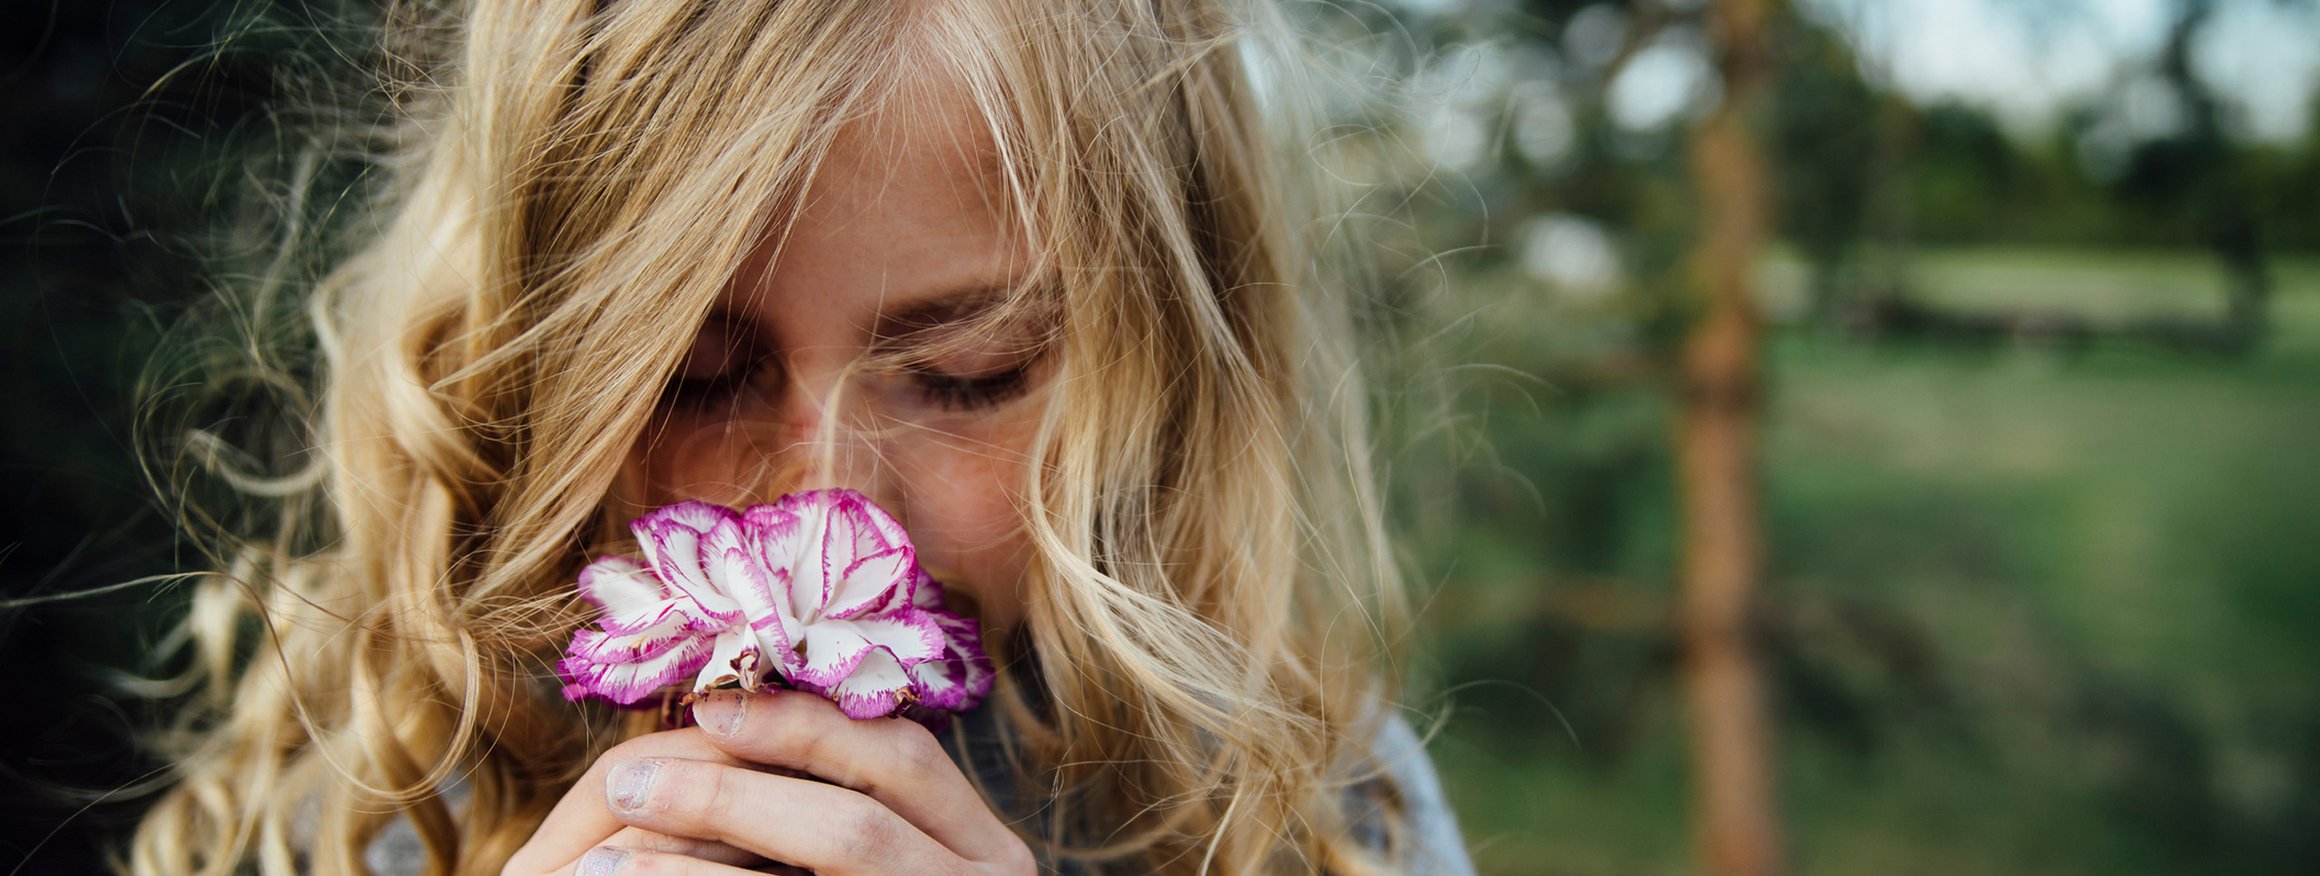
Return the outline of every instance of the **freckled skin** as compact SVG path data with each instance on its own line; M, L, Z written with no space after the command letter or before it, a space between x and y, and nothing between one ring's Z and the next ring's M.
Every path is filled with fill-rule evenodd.
M693 497L737 505L770 500L783 492L828 486L857 488L896 515L911 533L922 563L951 590L970 598L988 628L1009 629L1020 619L1027 546L1016 501L1029 472L1028 452L1046 396L1047 362L1031 368L1025 390L991 404L965 407L937 404L908 373L848 373L873 347L877 314L965 290L1020 283L1031 253L1009 226L992 168L990 140L962 96L937 94L930 100L897 99L895 111L865 119L844 132L811 186L787 245L766 240L725 292L724 307L751 331L766 357L731 400L695 408L664 405L632 453L651 506ZM974 371L1016 348L995 340L947 356L964 370ZM805 473L823 450L835 463L825 479ZM833 447L815 444L827 418L834 418Z

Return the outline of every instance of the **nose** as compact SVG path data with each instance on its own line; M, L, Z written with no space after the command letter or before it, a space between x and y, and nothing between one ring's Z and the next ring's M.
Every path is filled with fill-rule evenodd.
M900 495L888 474L879 443L862 421L860 399L849 399L843 372L820 380L794 372L777 405L771 445L762 445L775 483L766 485L768 498L785 493L828 488L847 488L862 493L890 511L900 514Z

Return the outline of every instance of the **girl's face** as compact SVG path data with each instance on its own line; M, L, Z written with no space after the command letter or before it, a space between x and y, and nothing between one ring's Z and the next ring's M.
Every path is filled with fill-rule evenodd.
M987 626L1009 629L1020 618L1027 549L1016 498L1023 491L1046 385L1045 323L1031 318L974 322L1008 291L1031 281L1029 249L1009 221L990 137L962 96L898 101L888 111L849 125L818 172L786 243L770 234L714 306L633 454L653 506L690 498L766 502L784 491L832 486L858 489L897 515L911 533L923 565L953 591L971 597ZM823 457L834 462L825 479L809 474Z

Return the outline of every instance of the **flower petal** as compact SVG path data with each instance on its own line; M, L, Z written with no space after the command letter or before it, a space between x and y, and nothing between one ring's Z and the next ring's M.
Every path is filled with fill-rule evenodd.
M826 695L836 702L845 715L858 720L883 717L914 701L915 694L905 669L890 655L882 651L873 650L866 655L852 673L828 690Z
M747 555L743 523L736 517L718 521L711 529L700 534L698 552L706 578L718 592L729 596L734 593L751 560ZM727 557L728 553L742 555L737 557Z
M635 660L616 654L615 650L585 636L592 631L583 630L575 639L572 650L556 667L558 675L566 682L562 692L567 699L577 700L585 696L598 696L622 705L633 704L659 689L695 673L709 659L715 640L704 636L685 636L664 640L655 647L635 651Z
M965 678L967 671L964 661L947 654L944 659L928 661L906 669L920 704L932 708L948 710L961 710L967 697Z
M909 540L902 525L881 507L860 492L851 489L839 488L823 491L818 500L827 506L828 513L844 522L846 533L856 546L857 555L867 555L907 544Z
M664 601L668 595L663 587L643 565L626 556L605 556L586 567L579 573L578 586L581 596L608 615L632 614Z
M832 577L831 590L822 609L824 618L849 618L888 606L899 589L908 587L917 572L914 550L906 545L861 557Z
M913 610L907 612L845 620L824 620L824 624L849 624L868 641L891 654L905 666L936 659L942 655L946 642L942 629L926 613Z
M792 668L790 675L793 680L820 685L834 685L855 667L872 647L866 639L849 627L840 627L838 623L812 623L806 626L801 644L804 653L802 662Z
M806 626L804 639L805 661L792 672L794 678L822 685L834 685L853 671L868 652L881 649L906 667L941 656L944 643L942 633L932 620L919 613L847 620L823 620Z
M994 679L989 658L981 646L979 622L940 610L926 612L946 634L943 658L907 667L921 704L932 708L963 711L976 707L989 693Z
M946 593L942 585L920 566L913 579L908 594L911 604L923 609L944 609Z
M791 612L785 583L766 571L752 553L744 553L740 548L727 548L711 568L724 568L719 574L725 577L732 588L729 592L739 608L743 620L726 625L749 635L760 653L762 668L776 670L787 676L793 666L802 660L794 651L793 644L802 633L803 625Z
M807 528L796 504L785 501L778 504L764 504L751 506L742 513L743 527L763 561L773 570L787 569L798 561L807 548Z
M776 571L765 562L745 523L738 519L721 523L708 536L704 544L704 567L712 583L734 603L749 625L758 628L778 627L795 628L795 619L784 588L779 586ZM779 615L792 615L786 626L780 622Z
M694 601L702 614L731 622L739 619L739 608L712 583L704 566L703 540L718 524L734 515L730 509L695 501L689 501L657 509L632 523L631 528L644 550L648 564L664 585Z
M796 618L809 622L820 616L831 587L832 568L827 553L829 518L825 508L810 502L799 500L794 495L784 497L780 505L794 516L797 522L793 559L787 568L790 599Z
M757 637L745 629L735 627L716 637L714 651L702 667L692 686L693 691L705 691L736 684L744 690L754 691L759 689L766 664L759 650Z
M792 503L800 516L810 522L811 542L816 550L812 560L801 558L799 587L818 588L804 595L815 602L814 613L825 612L827 603L843 578L844 572L863 557L890 549L862 508L870 503L852 490L832 489L796 495Z
M632 635L666 625L671 629L694 631L722 629L727 624L697 613L697 608L690 599L679 597L662 600L624 614L604 614L597 622L606 632L616 635Z
M770 599L791 622L790 639L795 640L795 622L818 608L792 593L796 569L807 555L808 540L807 522L786 505L754 505L743 513L742 522L746 547L756 561L769 572ZM753 622L760 618L751 613Z
M706 634L691 630L680 624L667 624L630 633L610 633L583 629L575 632L572 642L567 649L567 655L598 663L633 662L652 658L675 648L692 638L712 638Z
M707 533L720 521L736 516L736 512L723 506L697 500L686 500L655 509L633 523L632 532L639 527L659 528L672 526L690 529L698 533Z

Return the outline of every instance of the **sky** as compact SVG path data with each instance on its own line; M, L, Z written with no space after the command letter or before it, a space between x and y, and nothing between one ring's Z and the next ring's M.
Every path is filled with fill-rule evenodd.
M2170 91L2120 73L2142 67L2158 53L2178 0L1793 0L1798 7L1853 34L1869 72L1921 103L1952 98L1988 108L2019 134L2036 136L2049 130L2064 108L2097 101L2125 124L2129 137L2163 134L2180 114ZM2312 128L2316 92L2320 92L2320 0L2216 0L2221 8L2194 50L2194 67L2224 98L2232 130L2243 137L2278 143L2298 141ZM1651 128L1698 107L1708 73L1694 32L1692 43L1649 47L1632 61L1611 95L1613 113L1628 127ZM1598 42L1616 40L1621 19L1607 4L1574 17L1572 29L1595 34ZM1444 14L1479 4L1500 5L1511 0L1391 0L1396 6L1417 14ZM1704 0L1659 0L1670 5L1695 6Z
M2164 124L2167 108L2151 106L2151 90L2115 79L2120 58L2148 59L2158 52L2176 0L1798 0L1801 7L1856 34L1863 54L1901 90L1919 101L1953 98L1989 107L2015 129L2033 133L2050 124L2059 108L2092 97L2120 101L2147 124ZM2236 107L2245 135L2276 142L2301 138L2309 126L2316 85L2320 87L2320 3L2267 0L2221 0L2222 7L2194 51L2195 69Z

